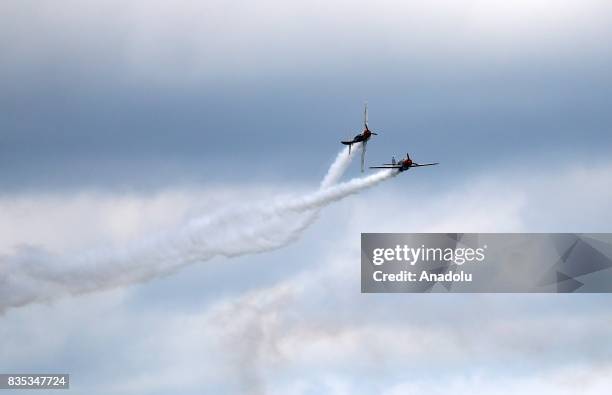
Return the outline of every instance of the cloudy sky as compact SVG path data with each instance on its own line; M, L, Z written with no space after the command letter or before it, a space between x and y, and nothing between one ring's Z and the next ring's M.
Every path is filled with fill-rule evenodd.
M611 297L600 295L363 295L359 291L359 232L611 232L612 81L608 75L612 64L612 7L608 1L533 0L501 1L254 1L6 1L0 3L0 297L10 300L21 271L13 258L23 251L46 251L62 258L99 248L116 249L199 216L211 215L250 202L268 202L280 195L299 195L315 190L341 146L337 142L360 131L363 101L369 102L371 128L379 133L368 146L368 163L378 163L409 151L416 160L442 162L441 166L411 172L331 205L287 247L260 254L207 260L143 283L9 308L0 313L0 372L69 372L74 392L133 394L420 394L605 393L612 383ZM38 269L78 279L77 271L59 258ZM352 163L344 179L358 175L358 163Z

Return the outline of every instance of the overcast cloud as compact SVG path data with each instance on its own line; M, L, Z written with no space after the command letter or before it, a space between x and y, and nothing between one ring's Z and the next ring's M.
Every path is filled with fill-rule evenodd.
M612 16L610 2L596 1L482 1L286 2L271 0L254 2L200 1L90 1L86 6L77 1L8 1L1 4L0 59L0 185L6 190L93 186L132 188L160 188L167 184L299 178L314 181L325 169L327 159L336 152L339 140L354 135L361 125L362 103L369 100L371 126L381 134L369 157L376 162L405 150L454 163L440 172L446 179L454 169L470 173L483 161L506 162L531 160L538 167L543 161L603 158L612 147L609 106L612 90L608 74L612 61L608 47ZM234 163L248 161L250 172L236 171Z
M600 166L564 167L555 172L519 172L494 179L488 171L462 185L433 193L429 187L412 187L412 174L406 174L370 192L328 208L303 239L284 250L235 260L217 259L163 280L139 286L9 310L3 317L2 335L7 341L2 350L0 370L45 369L61 366L73 374L73 388L100 393L169 393L178 388L183 393L332 394L442 392L505 394L517 389L525 393L572 393L579 384L586 393L601 394L611 367L609 298L605 295L421 295L360 295L359 290L359 232L364 231L536 231L553 230L565 225L575 231L605 231L610 221L607 208L612 195L612 185L608 176L612 165ZM65 239L72 240L71 248L90 245L93 239L124 241L134 232L150 231L182 219L191 208L223 197L226 205L243 195L274 196L283 186L254 190L234 186L224 190L168 191L156 196L139 195L118 197L93 195L78 199L42 196L39 201L18 198L0 203L8 218L20 215L20 230L26 236L30 230L50 248L67 249ZM39 224L48 206L59 199L74 218L45 232ZM99 372L115 377L113 382L100 383ZM80 235L78 222L87 223L88 232ZM117 218L121 225L108 226L108 218ZM106 215L92 217L89 212L106 211ZM413 205L397 197L408 195Z
M71 388L78 393L159 394L441 394L604 394L612 384L612 338L609 295L362 295L359 291L359 232L610 232L612 195L611 70L612 5L605 0L433 1L143 1L1 1L0 6L0 257L10 256L20 244L67 255L99 246L117 247L224 207L315 189L343 140L360 130L363 101L369 101L371 128L379 133L368 146L367 164L381 163L408 151L416 161L439 161L442 165L405 173L365 193L331 205L299 239L282 250L233 259L217 258L147 283L9 309L0 316L0 372L71 372ZM359 174L355 162L346 177Z

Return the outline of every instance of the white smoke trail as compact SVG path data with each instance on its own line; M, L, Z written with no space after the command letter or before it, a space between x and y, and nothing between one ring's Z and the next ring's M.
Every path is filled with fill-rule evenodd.
M319 190L301 197L281 198L246 207L228 209L193 220L177 230L147 238L119 249L102 249L67 257L52 255L44 251L28 248L22 249L12 256L0 257L0 313L9 308L36 302L52 300L65 295L73 295L97 291L144 281L170 274L187 265L208 260L216 256L230 257L263 252L282 247L297 239L305 228L315 220L318 210L333 202L372 186L395 175L396 171L384 170L369 176L334 185L347 168L351 158L345 148L337 157L322 182Z
M348 146L339 152L336 158L328 170L328 171L321 183L320 186L321 189L329 187L337 183L347 169L352 159L349 151ZM361 144L358 145L361 147Z
M303 211L317 208L321 208L333 202L371 187L398 174L397 170L390 169L386 170L382 170L372 175L360 178L356 178L344 183L339 184L335 186L327 188L303 197L293 199L285 203L284 207L288 210L298 211Z

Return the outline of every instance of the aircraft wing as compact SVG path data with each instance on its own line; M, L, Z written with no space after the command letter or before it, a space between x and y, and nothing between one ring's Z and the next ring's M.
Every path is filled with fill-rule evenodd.
M414 164L410 167L420 167L436 165L440 164L436 162L436 163L417 164Z
M397 169L401 168L401 166L371 166L370 169Z

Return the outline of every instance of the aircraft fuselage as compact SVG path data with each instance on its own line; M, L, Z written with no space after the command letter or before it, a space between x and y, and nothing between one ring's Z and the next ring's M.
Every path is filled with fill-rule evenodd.
M369 140L372 135L372 132L367 129L362 132L362 133L355 136L352 142L353 143L363 142Z
M408 170L412 165L413 163L414 162L410 159L405 159L400 162L400 166L402 166L397 170L400 172Z

